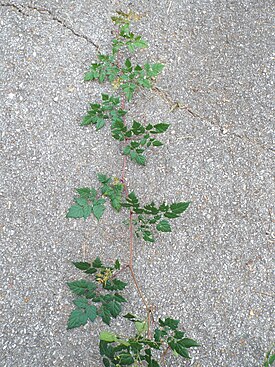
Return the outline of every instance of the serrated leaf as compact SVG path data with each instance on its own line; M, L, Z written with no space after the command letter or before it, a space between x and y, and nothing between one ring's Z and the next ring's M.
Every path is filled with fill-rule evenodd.
M162 220L157 224L156 228L158 231L165 232L171 232L171 227L168 221L164 220Z
M90 321L93 322L96 318L97 314L97 310L96 306L92 305L88 305L88 307L86 307L86 314Z
M77 205L72 205L69 209L69 210L66 215L67 218L76 218L74 219L82 218L83 216L83 207L79 206L81 205L75 204Z
M103 119L97 119L96 125L96 129L98 130L102 128L102 126L103 128L105 124L105 120Z
M103 331L102 331L99 336L100 340L108 342L108 343L115 342L118 340L116 336L113 332Z
M95 73L96 72L93 71L85 73L84 78L85 81L89 81L95 79Z
M104 287L105 289L115 291L119 290L123 290L127 285L128 284L118 279L114 279L111 281L109 280L107 281L105 286Z
M125 147L124 146L123 153L123 154L128 155L129 155L129 154L131 150L131 146L129 145Z
M127 300L123 297L117 293L115 293L114 297L116 301L122 303L127 302Z
M97 191L93 188L89 189L91 188L84 187L82 188L80 188L76 189L76 190L80 196L80 197L91 200L93 201L95 198L97 194Z
M79 299L75 299L73 302L77 307L86 309L86 308L89 304L88 305L88 300L85 298L77 298Z
M163 70L164 66L163 64L159 63L154 63L156 64L152 64L152 71L154 75L155 76L156 76Z
M136 162L140 165L145 165L146 161L146 160L145 156L141 155L142 154L137 154L134 159L135 159Z
M100 309L97 311L98 315L102 318L102 321L108 325L110 325L111 315L110 311L105 307L102 305Z
M156 330L155 328L154 337L154 338L156 342L160 342L160 339L162 335L160 330L157 328Z
M159 123L159 124L154 125L152 131L150 132L155 134L158 133L162 133L164 132L169 128L170 124L163 123Z
M111 315L115 318L118 316L121 311L121 307L120 303L114 300L111 301L104 306L110 311Z
M67 325L67 328L70 329L74 328L79 327L86 324L88 319L88 317L84 310L78 309L72 311L69 317Z
M87 262L73 262L73 265L77 268L81 270L86 270L90 268L91 266L91 264Z
M99 257L98 257L93 261L92 266L95 268L101 268L102 267L102 263Z
M97 287L98 286L94 283L90 281L87 281L83 279L80 280L66 283L72 292L78 295L85 295L88 293L92 293Z
M182 213L187 209L190 204L190 202L181 202L179 203L174 203L170 205L170 209L173 213L177 214L181 214Z
M187 349L178 343L177 343L174 348L171 348L174 350L180 355L185 358L188 359L190 359L189 352L188 354L188 349Z
M102 204L95 204L92 209L93 213L97 219L98 221L101 218L105 210L105 206Z
M167 326L172 330L176 330L178 326L179 322L179 320L177 320L170 318L165 318L165 320L159 319L159 322L160 326L165 327L163 326Z

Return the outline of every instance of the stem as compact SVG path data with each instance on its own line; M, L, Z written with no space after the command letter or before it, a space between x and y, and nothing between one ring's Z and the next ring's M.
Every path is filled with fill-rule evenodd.
M161 358L161 363L163 363L166 355L167 355L168 352L170 348L170 346L166 346L168 347L163 351Z
M130 211L129 219L130 241L130 245L129 264L128 266L133 280L138 293L146 309L147 314L147 318L148 330L147 332L148 338L151 338L151 334L150 327L152 312L152 307L148 305L148 304L145 297L140 288L135 275L133 268L134 245L134 241L133 240L134 236L133 231L133 213L131 209ZM127 156L125 155L123 159L123 165L122 170L121 181L124 185L124 190L127 197L128 195L128 190L125 179L127 160ZM121 108L124 109L125 107L125 97L123 94L121 101ZM126 120L125 116L123 116L123 120L124 124L126 124Z

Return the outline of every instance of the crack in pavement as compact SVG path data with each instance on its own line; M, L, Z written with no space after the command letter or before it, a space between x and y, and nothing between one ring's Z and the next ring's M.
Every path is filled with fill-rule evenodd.
M43 15L48 14L46 15L50 16L51 20L55 21L60 24L65 28L69 30L76 36L80 38L84 39L89 43L93 45L97 50L99 49L99 45L98 45L90 38L84 34L80 33L77 31L63 19L60 18L56 15L50 10L46 8L40 8L35 6L27 5L20 5L12 3L8 2L10 3L1 3L0 6L5 7L10 7L22 14L26 16L30 16L29 15L26 11L28 10L32 10L37 12Z
M0 6L5 7L10 7L22 14L26 16L30 16L26 11L30 10L35 11L43 15L47 14L52 20L57 22L65 28L69 30L76 36L80 38L84 39L89 43L93 45L98 51L100 47L94 41L84 34L78 32L63 19L60 18L56 15L50 10L46 8L40 8L36 6L26 5L21 5L9 2L10 3L0 3ZM156 86L151 89L162 98L170 107L170 112L173 112L178 109L182 109L188 112L192 117L197 118L206 123L219 129L219 133L224 136L224 128L218 125L213 121L206 117L202 116L195 112L188 106L183 104L178 101L174 101L167 91L166 91ZM228 134L256 147L260 147L262 149L267 152L274 152L274 148L264 145L258 142L253 141L247 137L233 132L231 132Z
M208 125L214 126L218 128L219 132L222 136L226 136L223 126L218 125L218 124L206 117L204 117L193 111L189 106L185 105L184 105L178 101L172 99L168 92L156 86L152 87L152 91L159 95L170 107L170 111L168 112L173 112L178 109L182 109L185 110L195 118L201 119L200 120L205 123L208 123ZM229 135L242 140L243 142L248 143L256 147L260 147L260 148L268 153L269 153L269 151L273 152L275 151L274 147L266 146L256 141L251 140L251 139L244 135L241 135L232 131L227 134Z

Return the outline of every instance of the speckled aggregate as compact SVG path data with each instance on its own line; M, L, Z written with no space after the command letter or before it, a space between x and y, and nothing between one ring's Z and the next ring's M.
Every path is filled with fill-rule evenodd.
M79 124L89 102L95 101L109 86L83 82L83 74L96 55L98 47L105 52L110 45L112 25L110 17L116 9L132 9L145 15L135 27L150 43L150 48L141 53L140 59L163 62L166 66L156 85L173 101L182 107L171 111L171 104L157 92L141 91L131 105L131 115L154 122L168 121L172 128L164 135L165 146L148 154L148 165L144 168L129 162L127 169L127 183L146 203L153 198L157 201L192 200L192 205L183 217L174 221L172 234L162 234L156 244L136 243L135 254L136 272L147 298L156 307L156 317L167 315L180 319L189 336L199 340L202 347L192 354L192 361L180 365L199 367L259 367L265 353L274 340L274 283L272 258L274 254L274 217L272 206L274 200L272 130L272 100L274 77L272 47L272 1L241 0L235 1L204 0L144 1L94 1L42 0L38 2L18 1L10 3L1 1L1 63L2 67L1 108L2 141L1 176L1 282L0 367L97 367L101 365L97 344L99 331L106 327L99 321L76 330L66 332L66 321L72 306L72 296L66 287L66 281L77 278L78 273L71 265L71 261L91 259L98 255L106 260L119 257L126 262L128 255L127 231L122 223L124 215L107 210L99 225L92 218L85 222L65 219L65 213L71 202L75 187L95 185L98 171L120 176L122 162L120 148L106 129L98 133ZM126 293L135 307L143 309L132 287ZM179 366L178 361L172 360L167 365Z

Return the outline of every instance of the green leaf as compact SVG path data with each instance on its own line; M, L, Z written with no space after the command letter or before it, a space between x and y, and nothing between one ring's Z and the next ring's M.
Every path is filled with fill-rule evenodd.
M140 334L144 334L148 329L148 323L146 321L140 322L141 321L136 321L135 324L136 329L139 335Z
M150 231L143 231L143 239L148 242L153 242L151 243L155 242L155 240L152 232Z
M124 282L118 279L114 279L110 281L110 280L107 281L105 286L104 287L105 289L113 291L122 290L127 286L127 283Z
M97 192L93 187L92 189L85 187L81 188L76 189L76 190L80 196L80 197L91 200L92 201L94 200L97 194Z
M163 326L167 326L172 330L176 330L178 326L179 322L179 320L177 320L170 318L165 318L165 320L159 319L159 322L160 326L165 327Z
M108 359L107 358L103 358L103 361L102 359L104 366L105 367L110 367L111 365Z
M121 86L121 87L126 96L128 103L131 100L136 89L136 85L132 83L126 83Z
M179 203L174 203L170 205L170 209L173 213L177 214L181 214L182 213L187 209L190 204L190 202L181 202Z
M85 273L88 274L92 274L96 273L97 270L94 268L90 268L86 270Z
M96 129L98 130L102 128L103 126L104 128L105 123L104 119L98 119L96 125Z
M126 146L123 150L123 154L128 155L129 155L129 154L131 150L131 146L130 145Z
M81 270L86 270L90 268L91 266L91 264L87 262L73 262L73 265L77 268Z
M127 313L127 314L123 316L125 318L131 321L138 321L138 317L130 313Z
M188 359L190 359L189 352L188 354L188 349L184 348L183 346L178 343L178 344L175 345L175 348L171 348L174 350L180 355L185 358Z
M189 338L185 338L180 340L179 339L178 344L179 344L186 348L197 347L201 346L194 340Z
M85 221L87 218L88 218L92 211L92 207L89 205L85 205L83 208L83 217Z
M84 78L85 81L89 81L95 79L95 75L94 71L89 72L85 73Z
M102 174L98 174L97 176L99 181L104 184L107 183L109 183L111 180L111 178L108 178L106 175Z
M100 351L100 355L103 356L105 355L106 356L109 358L112 358L114 354L114 348L112 348L112 346L108 343L102 340L100 340L99 347Z
M272 362L275 362L275 354L274 354L270 356L268 361L270 366L274 363Z
M110 311L105 307L102 305L100 309L99 309L97 313L98 313L98 314L102 319L102 321L108 325L110 325L111 315Z
M163 144L163 143L157 140L153 141L152 145L153 143L153 146L162 146Z
M170 124L162 123L158 123L160 124L157 124L153 126L153 130L150 132L154 134L158 133L162 133L164 132L169 128Z
M122 303L127 302L127 300L123 297L117 293L115 293L114 297L116 301Z
M153 76L156 76L163 70L164 66L163 64L159 63L154 63L156 64L152 64L152 68Z
M70 329L74 328L79 327L86 324L88 319L88 317L86 313L82 310L81 309L77 309L72 311L69 317L67 325L67 328Z
M162 220L157 224L156 228L158 231L165 232L171 232L171 227L168 221L164 220Z
M96 318L97 314L97 310L96 306L93 305L89 305L86 309L86 314L87 316L90 320L92 323Z
M93 213L97 219L98 221L101 218L105 210L105 206L101 204L95 204L92 209L93 211Z
M138 163L140 165L145 165L146 160L145 156L141 155L142 154L137 154L135 158L136 163Z
M98 257L93 261L92 266L95 268L101 268L102 267L102 263L99 257Z
M184 337L185 333L182 331L176 330L174 334L174 337L177 339L182 339Z
M130 365L134 363L134 360L132 356L130 355L132 354L124 353L122 354L120 354L119 357L120 357L119 360L120 365Z
M72 205L69 209L68 213L66 215L67 218L82 218L83 216L83 208L81 206L77 205Z
M117 258L114 265L115 269L120 270L120 266L121 268L119 260Z
M99 336L100 340L108 342L108 343L115 342L118 340L116 336L113 332L103 331L102 331Z
M75 299L73 302L77 307L86 309L86 308L88 305L88 300L85 298L77 298L79 299Z
M115 318L118 316L121 311L121 307L120 303L114 300L111 301L104 306L110 311L111 315Z
M76 294L79 295L83 295L88 293L89 292L93 292L97 287L98 286L94 283L90 281L87 281L83 279L82 279L78 281L68 282L67 284L71 291Z
M125 66L130 69L132 65L130 60L128 57L125 62Z

